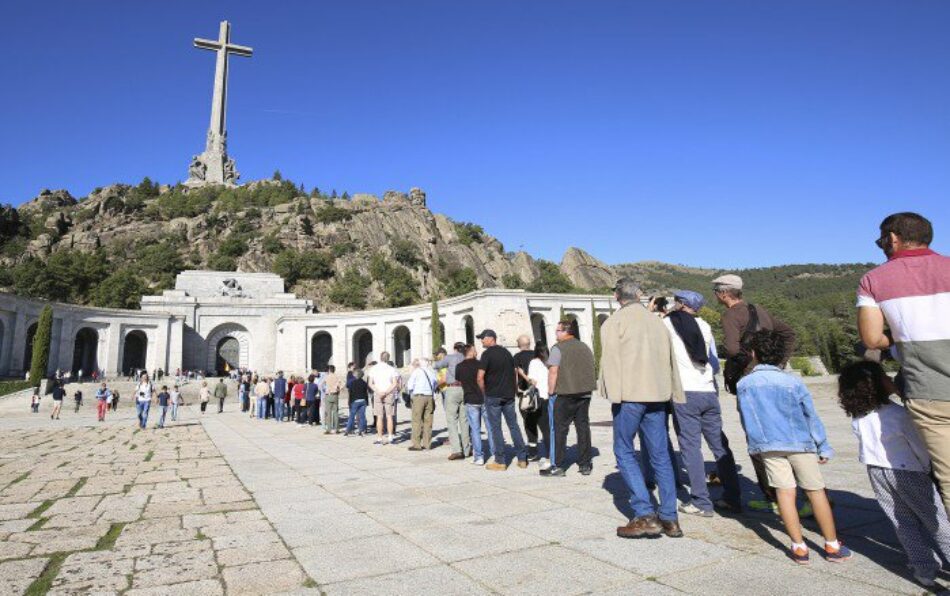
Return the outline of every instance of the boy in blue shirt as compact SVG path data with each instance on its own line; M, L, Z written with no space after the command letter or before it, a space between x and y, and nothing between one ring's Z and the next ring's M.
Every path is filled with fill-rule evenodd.
M792 542L789 555L798 564L808 564L809 552L803 538L796 503L797 487L801 487L807 495L825 541L825 557L830 562L842 562L852 557L850 550L838 541L833 516L820 469L833 455L822 423L814 407L811 395L800 379L782 371L779 367L785 356L784 338L773 330L762 330L753 335L751 344L754 369L737 383L737 393L741 417L751 455L760 455L765 467L769 483L776 491L780 515Z

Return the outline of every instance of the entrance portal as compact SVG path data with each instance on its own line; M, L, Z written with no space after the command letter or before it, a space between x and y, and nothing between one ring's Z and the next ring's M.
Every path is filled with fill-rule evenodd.
M215 372L220 375L224 375L235 369L240 368L240 345L237 339L230 336L222 338L217 344L216 351L216 361Z
M311 368L321 372L326 372L332 357L332 338L330 334L324 331L315 334L311 341Z
M134 330L127 334L124 342L122 372L127 375L136 370L142 370L146 368L147 345L148 343L147 337L143 331L139 330Z
M82 378L90 376L98 367L97 357L98 343L98 332L91 328L86 327L81 329L76 335L74 345L74 352L72 368L72 374L78 377L79 371L82 371Z

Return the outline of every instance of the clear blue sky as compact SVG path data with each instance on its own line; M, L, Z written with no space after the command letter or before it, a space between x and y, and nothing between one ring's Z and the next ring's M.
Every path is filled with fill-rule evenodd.
M937 0L692 1L428 0L256 2L10 1L0 7L0 201L20 204L45 187L66 188L76 196L116 181L136 182L146 175L164 183L184 179L190 155L201 152L208 123L214 56L191 46L193 37L215 37L220 19L233 22L232 42L255 47L253 58L231 58L229 148L245 181L269 177L276 168L296 182L352 193L423 187L434 211L481 224L513 251L521 247L536 256L558 261L568 245L579 245L608 263L650 260L723 267L812 262L880 261L875 230L884 214L915 209L931 218L937 230L936 250L950 251L950 2Z

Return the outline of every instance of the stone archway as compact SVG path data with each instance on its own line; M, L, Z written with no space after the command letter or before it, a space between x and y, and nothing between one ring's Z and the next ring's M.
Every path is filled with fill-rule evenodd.
M74 343L73 361L71 371L74 376L79 378L79 372L82 371L82 378L90 376L92 372L98 369L98 352L99 334L95 329L88 327L84 327L77 332Z
M400 368L408 364L411 360L411 335L409 330L406 326L400 325L393 330L393 359L396 367Z
M206 342L207 350L206 371L219 374L235 368L247 368L249 364L251 337L245 327L235 323L227 323L216 328L208 337ZM232 341L226 341L229 337Z
M311 368L321 372L326 372L333 356L333 343L332 336L326 330L315 333L311 340L311 353L310 364Z
M123 347L122 366L121 370L123 374L129 374L133 371L146 369L148 341L146 334L140 330L132 330L124 337Z
M38 322L34 322L27 328L26 340L24 350L23 370L27 371L31 370L34 341L38 326Z
M543 315L539 313L533 313L530 317L533 335L536 343L541 343L546 346L548 345L546 331L546 323Z
M368 329L362 328L355 332L352 339L352 348L353 360L357 367L361 368L365 367L367 358L373 352L373 338L372 334Z
M475 341L475 329L473 316L468 315L463 316L464 329L465 343L470 345L474 345Z

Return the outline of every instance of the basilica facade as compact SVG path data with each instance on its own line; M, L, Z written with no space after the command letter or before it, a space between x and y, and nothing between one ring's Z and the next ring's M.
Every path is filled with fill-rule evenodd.
M302 373L313 369L324 370L331 364L343 370L350 361L361 366L384 350L390 353L396 366L405 366L414 358L433 353L430 303L398 308L329 313L315 312L312 302L285 292L283 279L274 274L207 271L185 271L178 275L174 289L164 291L161 296L142 296L141 310L108 309L53 303L52 343L48 373L82 370L87 375L96 369L111 377L137 369L175 371L179 369L220 373L235 368L248 368L267 374L279 371ZM554 328L561 314L578 320L582 340L591 345L594 321L602 322L617 305L608 296L532 293L521 290L484 289L438 302L439 323L445 347L457 342L475 343L475 334L487 327L497 331L500 344L514 350L518 335L525 334L545 343L554 342ZM0 376L21 376L29 369L37 320L46 302L0 293Z

